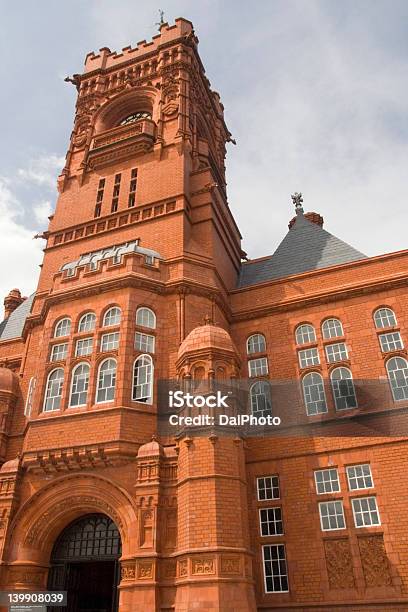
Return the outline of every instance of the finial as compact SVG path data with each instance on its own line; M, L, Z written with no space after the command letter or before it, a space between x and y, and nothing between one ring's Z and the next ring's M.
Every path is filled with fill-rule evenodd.
M158 9L158 10L160 17L160 21L155 23L155 25L157 25L160 32L161 26L165 23L164 20L164 11L160 9Z
M292 200L295 207L296 213L303 213L303 209L302 205L303 201L302 193L300 192L295 192L295 193L291 195Z

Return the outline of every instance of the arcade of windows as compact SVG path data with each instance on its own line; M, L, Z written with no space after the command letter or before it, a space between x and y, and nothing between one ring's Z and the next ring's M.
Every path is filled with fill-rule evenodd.
M259 536L261 540L268 538L267 543L262 545L262 552L265 592L269 593L288 592L289 588L284 526L279 477L275 474L256 478L257 497L258 503ZM381 524L377 502L377 498L374 492L374 483L369 463L350 465L345 468L349 497L348 501L352 511L355 529L377 527ZM323 496L323 501L318 502L316 520L319 519L322 532L347 529L342 496L341 489L338 467L319 469L314 472L314 485L317 496ZM365 492L359 495L359 491ZM330 494L330 498L324 497ZM332 499L334 493L336 498Z
M132 401L152 404L153 394L154 368L152 356L155 351L155 335L147 330L156 330L156 315L149 307L139 307L136 312L135 324L138 329L135 333L134 348L139 354L133 364ZM72 350L75 357L84 357L92 355L95 346L99 346L99 353L115 351L119 348L120 338L121 308L114 306L106 310L102 319L102 328L104 333L100 334L99 344L94 337L97 319L96 314L92 312L85 313L78 322L77 333L90 335L76 339ZM117 363L115 356L109 356L100 362L97 369L94 396L96 404L113 402L115 398ZM88 404L91 369L91 365L87 360L75 364L70 373L68 407L84 407ZM43 412L58 411L61 407L65 376L64 367L57 367L49 372L46 381L43 405ZM64 317L57 322L54 329L54 339L61 338L62 342L51 344L49 362L66 361L69 349L72 324L70 317ZM26 409L26 415L29 416L30 410ZM108 328L115 328L111 332Z
M121 193L122 179L122 173L119 173L114 176L114 180L112 192L112 196L110 209L110 213L114 213L118 211L119 207L119 198ZM131 169L127 200L127 204L128 208L134 207L136 204L137 178L138 174L137 168ZM94 213L95 218L101 217L106 185L106 178L100 178L98 185L96 199Z
M352 409L357 407L357 398L352 373L349 367L349 356L342 323L337 317L324 320L321 327L326 363L330 366L337 364L330 372L330 384L336 411ZM307 415L312 416L328 412L325 387L323 377L319 371L309 370L321 364L318 346L309 346L317 343L317 339L315 327L307 322L296 326L295 333L296 346L303 347L298 349L298 357L300 369L308 369L301 379L303 394ZM246 350L248 358L248 373L250 378L260 378L250 386L249 394L252 413L259 416L268 414L272 412L271 386L267 378L269 371L266 340L263 334L257 333L247 337ZM381 351L385 355L402 350L404 347L394 311L387 307L381 307L374 312L373 319ZM408 360L404 357L397 354L386 359L385 366L394 400L408 400Z

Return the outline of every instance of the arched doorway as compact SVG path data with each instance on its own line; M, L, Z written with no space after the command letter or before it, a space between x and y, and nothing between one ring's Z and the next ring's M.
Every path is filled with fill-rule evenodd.
M59 607L49 608L49 612L117 612L117 606L118 560L121 554L121 541L119 532L114 522L107 516L103 514L88 514L73 522L66 527L55 542L51 555L48 585L48 590L68 590L68 606L63 608Z

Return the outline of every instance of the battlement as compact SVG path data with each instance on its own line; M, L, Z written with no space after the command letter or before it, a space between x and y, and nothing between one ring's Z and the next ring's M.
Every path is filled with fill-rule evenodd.
M159 50L162 46L178 39L189 35L193 35L193 24L189 21L183 18L176 18L174 26L164 22L160 28L160 33L156 35L148 42L145 40L138 42L136 47L127 46L120 52L112 51L106 47L101 48L98 53L92 52L88 53L85 60L84 74L95 71L96 70L114 68L123 63L142 58L143 56Z

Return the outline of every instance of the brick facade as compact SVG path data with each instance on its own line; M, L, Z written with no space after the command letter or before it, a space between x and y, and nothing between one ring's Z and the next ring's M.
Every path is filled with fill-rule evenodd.
M259 332L267 343L254 357L268 360L268 373L255 379L290 382L294 400L285 405L289 425L296 415L306 427L322 419L339 419L328 380L336 367L349 368L355 381L376 381L376 412L402 409L391 395L386 366L389 357L406 357L406 350L381 351L373 316L380 307L392 309L397 319L392 328L408 343L408 295L406 277L408 251L342 263L236 288L242 264L241 237L226 199L225 148L231 136L224 122L222 105L204 73L191 23L179 18L172 27L165 23L153 40L115 54L106 48L87 56L83 73L72 78L79 91L75 119L64 170L58 180L59 198L47 232L44 259L33 304L19 336L0 339L0 515L1 588L46 588L54 543L70 522L89 514L105 514L113 520L121 536L119 612L213 610L239 612L261 610L408 610L408 503L406 439L399 427L392 435L353 435L352 423L344 435L287 436L269 437L216 436L160 438L157 432L157 380L183 377L232 380L248 377L247 338ZM307 416L299 384L304 375L315 372L324 377L328 413ZM153 402L136 400L133 384L133 363L146 352L154 366ZM277 590L265 583L262 546L284 549L288 575ZM356 528L352 499L375 496L381 523ZM342 501L345 528L322 530L318 504ZM69 407L75 368L83 363L90 373L86 398ZM116 363L116 384L113 401L99 401L101 366ZM369 464L374 487L350 490L346 467ZM284 533L261 535L260 510L279 507ZM340 489L318 495L314 474L321 469L336 469ZM54 410L44 409L50 374L63 375L62 393ZM269 500L258 500L257 479L276 475L280 494ZM335 341L347 344L347 357L329 364L324 350ZM322 337L322 323L331 317L342 321L342 334L329 340ZM296 344L295 331L300 324L313 325L317 337L305 345ZM297 354L305 348L317 348L321 363L302 368ZM6 299L6 316L13 317L25 303L15 289ZM153 337L154 350L141 350L135 344L135 332ZM140 324L136 312L143 307L155 314L155 325ZM93 328L79 331L80 318L91 311L96 316ZM120 323L103 324L109 308L120 308ZM102 350L103 335L119 333L118 344ZM92 338L92 350L78 357L77 342ZM69 333L55 337L57 323L69 317ZM360 409L373 402L356 383ZM135 250L122 254L111 249L134 241ZM145 113L139 120L122 125L120 121L135 112ZM54 345L64 345L61 359L51 359ZM321 227L323 219L312 212L304 217Z

